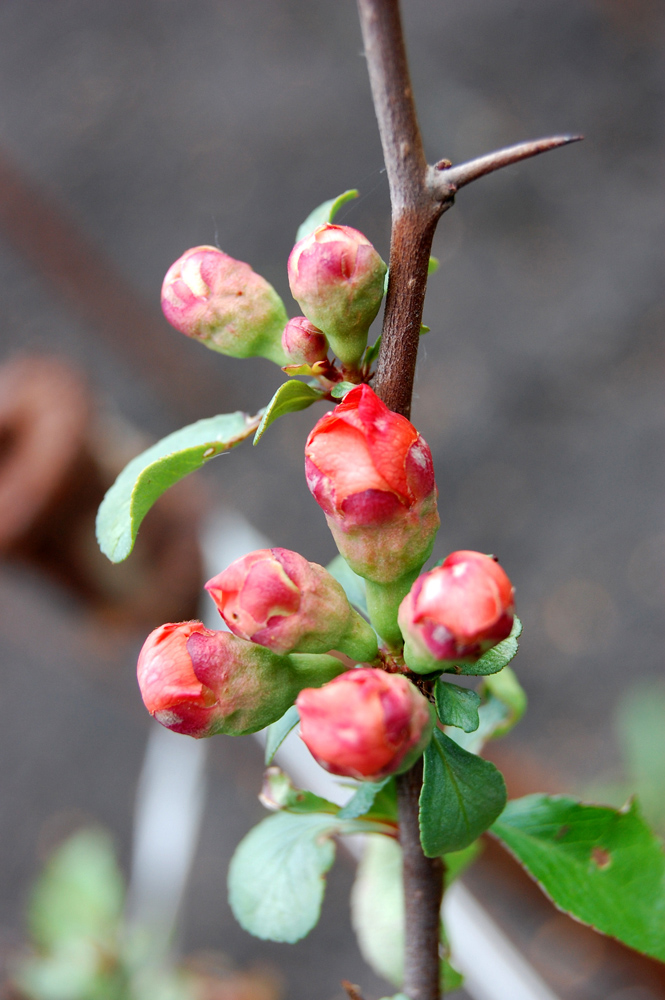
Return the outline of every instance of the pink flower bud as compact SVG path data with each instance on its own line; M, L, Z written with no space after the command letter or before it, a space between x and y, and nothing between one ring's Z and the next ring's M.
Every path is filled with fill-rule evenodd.
M301 692L296 701L301 721L301 736L316 760L327 770L335 774L374 781L410 767L425 749L433 729L433 717L427 700L407 678L398 674L389 674L379 669L361 668L346 672L318 690L306 689Z
M420 567L429 555L439 523L432 458L429 448L414 426L405 418L389 410L367 384L349 391L338 406L319 420L309 435L305 450L307 483L312 494L324 511L339 550L357 574L379 583L389 583Z
M450 665L473 662L511 633L514 615L514 591L508 576L492 557L473 551L457 551L448 556L440 566L420 576L402 602L399 612L399 624L406 641L405 657L410 668L420 672L428 672Z
M162 288L162 309L168 321L181 332L202 342L209 348L237 358L263 356L282 366L287 363L281 344L281 337L287 317L282 301L271 285L247 264L236 260L214 247L200 246L187 251L168 269Z
M386 265L365 235L350 227L327 224L318 228L295 245L288 260L288 272L291 291L307 318L326 334L333 350L343 364L351 367L357 365L366 346L368 330L378 312L383 295Z
M304 317L296 317L288 321L282 335L282 347L289 360L289 365L312 365L327 358L328 350L328 344L324 334Z
M299 691L305 686L322 684L339 673L343 668L340 662L332 657L281 657L264 648L239 639L227 632L209 630L197 621L166 624L154 630L147 638L140 653L137 668L138 683L145 706L158 722L173 731L199 738L216 734L239 735L256 732L280 718L293 703Z
M266 647L276 653L322 653L336 648L357 660L372 661L377 654L376 638L372 629L352 608L341 585L322 567L289 550L274 548L255 551L237 560L207 583L206 587L228 627L235 635Z

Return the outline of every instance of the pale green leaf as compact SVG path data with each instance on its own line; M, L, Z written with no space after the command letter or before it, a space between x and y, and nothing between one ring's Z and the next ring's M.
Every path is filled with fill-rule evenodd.
M299 712L294 704L287 711L279 720L267 727L266 733L265 756L265 762L266 766L271 764L277 751L285 739L292 730L299 722Z
M305 409L325 397L323 392L297 380L290 380L279 387L265 409L252 444L257 444L269 426L278 418L288 413Z
M237 920L244 929L258 938L290 943L300 940L314 927L318 920L325 888L325 876L334 861L335 847L330 838L338 827L336 817L329 815L280 812L260 822L241 842L231 861L228 880L230 906Z
M52 856L32 892L28 913L29 928L35 943L41 948L49 950L80 938L108 941L115 937L122 912L124 887L110 838L102 830L82 830L69 838Z
M484 678L480 691L482 703L478 711L479 725L475 732L463 733L458 730L451 730L447 733L456 743L472 753L479 753L488 740L506 735L520 719L524 713L527 703L526 695L511 667L505 667L498 673Z
M141 522L156 500L171 486L184 477L203 466L206 462L243 441L257 427L257 419L239 411L201 420L167 436L131 460L105 495L97 515L97 538L102 552L113 562L121 562L131 553Z
M296 243L303 239L320 226L328 223L332 223L336 214L343 205L352 200L358 197L359 193L357 189L350 189L333 199L328 200L324 202L311 212L298 229L296 237Z
M424 775L420 801L420 829L424 853L431 858L465 848L485 831L500 814L506 802L505 782L502 775L493 764L466 751L436 728L433 737L424 754Z
M282 810L294 813L312 813L337 815L340 810L339 806L309 791L297 788L293 783L289 775L278 767L273 765L266 770L260 795L261 803L267 808L273 810Z
M349 391L358 387L355 383L343 381L336 384L331 391L331 395L336 399L343 399Z
M391 778L386 778L378 782L363 782L359 787L353 796L339 812L339 819L354 819L367 814L372 807L377 796Z
M665 962L665 857L661 843L644 822L634 801L623 809L584 805L568 797L537 794L510 802L490 830L520 862L557 906L577 919L647 955Z

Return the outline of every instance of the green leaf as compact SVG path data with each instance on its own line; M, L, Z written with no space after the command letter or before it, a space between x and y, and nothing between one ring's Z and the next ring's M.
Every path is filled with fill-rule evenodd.
M290 943L300 940L314 927L318 920L325 887L325 875L333 863L336 848L330 838L338 825L335 817L321 814L298 815L287 812L280 812L264 820L243 839L234 853L229 870L228 882L230 906L237 920L244 929L258 938Z
M348 392L357 387L355 383L344 381L337 383L331 391L331 395L336 399L343 399Z
M339 814L339 819L354 819L367 814L373 805L378 794L391 779L386 778L378 782L363 782L354 795L340 811Z
M522 625L519 619L515 616L510 636L488 651L473 664L461 664L452 669L455 673L463 675L488 675L496 673L503 669L514 657L518 650L518 639L522 631Z
M469 752L478 754L488 740L506 735L520 719L525 711L527 702L526 695L511 667L505 667L500 673L486 677L480 690L483 701L479 709L479 726L474 732L466 734L457 730L447 733L453 740Z
M364 615L368 616L365 580L354 572L340 553L326 567L328 571L342 586L350 603Z
M557 906L577 919L647 955L665 962L665 857L661 843L642 819L635 801L620 810L583 804L564 796L532 795L510 802L490 830L520 862Z
M97 514L97 538L102 552L113 562L121 562L131 553L141 522L156 500L171 486L184 477L203 466L206 462L243 441L257 427L257 419L239 411L201 420L167 436L130 461L106 494Z
M266 766L271 764L277 751L285 739L292 730L299 722L299 712L294 704L287 711L279 720L267 727L266 733L265 756L265 762Z
M468 752L436 728L433 737L424 754L424 777L420 800L420 821L421 837L424 853L431 858L449 852L463 849L483 833L501 813L506 801L506 791L503 777L494 765Z
M436 683L434 692L437 713L442 724L457 727L468 733L476 730L479 725L478 707L481 700L479 695L474 691L445 681L440 677Z
M61 947L69 942L85 938L108 942L114 938L121 918L124 894L123 880L117 865L111 840L104 832L92 829L81 831L68 839L54 854L34 887L29 905L28 918L31 934L38 947L47 950Z
M279 387L265 409L252 444L257 444L269 426L278 418L288 413L305 409L314 403L324 398L324 393L302 382L295 380L290 380Z
M617 709L617 728L630 787L638 795L641 807L649 822L661 830L665 830L665 724L665 689L651 680L627 692L622 698Z
M421 324L420 329L420 336L422 336L430 332L430 327L424 324Z
M352 922L362 956L372 969L395 986L400 987L403 981L404 924L404 903L402 877L402 853L398 842L392 838L380 836L367 836L351 895ZM461 985L461 976L444 960L441 964L441 978L446 993Z
M259 797L265 807L272 810L286 811L299 814L308 813L328 814L337 815L340 810L339 806L311 792L300 789L293 785L291 778L278 767L272 766L265 771L262 789Z
M371 365L378 356L381 346L382 336L380 335L377 339L374 344L367 347L363 361L363 366L367 368Z
M332 223L336 214L341 207L348 202L358 197L359 193L357 189L349 189L335 198L324 202L311 212L298 229L296 237L296 243L303 239L320 226L328 223Z
M430 256L428 264L428 277L432 275L437 272L440 266L440 262L438 258Z

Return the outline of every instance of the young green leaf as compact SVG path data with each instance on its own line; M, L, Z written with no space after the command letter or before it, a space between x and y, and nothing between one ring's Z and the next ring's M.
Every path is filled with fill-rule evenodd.
M155 502L168 488L218 455L234 447L250 435L257 427L258 419L239 411L201 420L167 436L131 460L106 494L97 514L97 540L102 551L113 563L123 561L131 552L142 520Z
M243 928L258 938L290 943L300 940L314 927L318 920L325 888L325 876L334 861L335 847L331 839L338 824L335 816L315 813L302 815L280 812L258 823L240 843L231 861L228 878L229 902L235 917Z
M404 903L402 877L402 853L398 842L392 838L380 836L367 836L351 895L352 923L363 958L377 973L397 987L401 986L403 981L404 924ZM461 976L444 959L441 963L441 979L445 994L461 985Z
M266 733L265 756L265 762L266 766L271 765L277 751L285 739L292 730L299 722L299 716L297 708L293 704L279 720L267 727Z
M380 334L375 343L367 347L363 360L363 366L368 369L378 356L381 345L382 337Z
M620 810L604 807L585 805L567 797L535 794L510 802L490 830L518 860L558 907L581 921L647 955L665 962L665 856L661 842L644 822L634 801Z
M343 205L352 200L358 197L359 193L357 189L350 189L333 199L328 200L324 202L311 212L298 229L296 236L296 243L303 239L320 226L328 223L332 223L336 214Z
M343 399L348 392L357 387L355 383L343 381L336 384L331 391L331 395L336 399Z
M386 778L378 782L363 782L349 801L339 812L339 819L354 819L367 814L372 807L378 794L391 779Z
M469 675L473 676L494 674L503 669L514 657L518 650L518 639L522 631L522 622L515 616L510 636L488 651L473 664L462 664L453 668L454 672L461 675Z
M440 677L436 683L434 692L437 714L442 724L460 728L467 733L475 731L479 725L478 707L481 700L479 695L474 691L445 681Z
M466 751L436 728L433 737L424 754L424 775L420 801L420 830L424 853L429 857L436 857L448 852L463 849L483 833L501 813L506 801L506 792L504 778L493 764Z
M438 258L430 256L428 264L428 277L436 273L440 266L440 262Z
M259 798L263 805L268 809L276 811L286 811L299 814L308 813L329 814L336 815L341 811L339 806L311 792L297 788L287 774L278 767L273 765L265 771L262 788Z
M288 413L301 410L324 398L324 393L299 380L290 380L279 387L265 409L253 441L253 445L257 444L269 426L278 418Z
M335 557L326 567L329 573L342 585L351 604L367 618L368 612L365 583L364 579L356 574L340 554Z

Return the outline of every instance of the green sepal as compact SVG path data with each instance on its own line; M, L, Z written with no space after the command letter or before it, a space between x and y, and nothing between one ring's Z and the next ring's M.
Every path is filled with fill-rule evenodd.
M506 803L506 790L503 776L492 763L466 751L436 728L432 739L424 753L424 772L419 814L422 847L426 856L433 857L465 848L488 828L500 814Z
M295 380L290 380L279 387L265 409L253 441L253 445L257 444L269 426L280 417L288 413L302 410L325 398L325 393L305 383Z
M456 685L438 678L435 685L434 692L437 715L442 724L460 728L467 733L475 731L479 725L478 707L481 701L480 696L473 690Z
M298 724L300 720L298 711L295 705L292 705L281 718L267 727L266 732L265 757L265 765L269 766L272 762L277 751L288 735Z
M234 447L248 437L257 428L258 418L239 411L198 421L167 436L131 460L107 492L99 508L96 525L97 538L101 551L114 563L121 562L131 553L141 522L160 495L181 479L200 468L213 458Z
M662 844L643 819L634 800L620 810L581 803L569 797L536 794L510 802L490 831L518 860L558 908L586 924L649 956L665 962L665 857Z
M343 205L359 196L359 191L355 189L349 189L333 199L325 201L312 211L299 227L296 236L296 243L303 239L320 226L328 223L332 223L336 214Z

